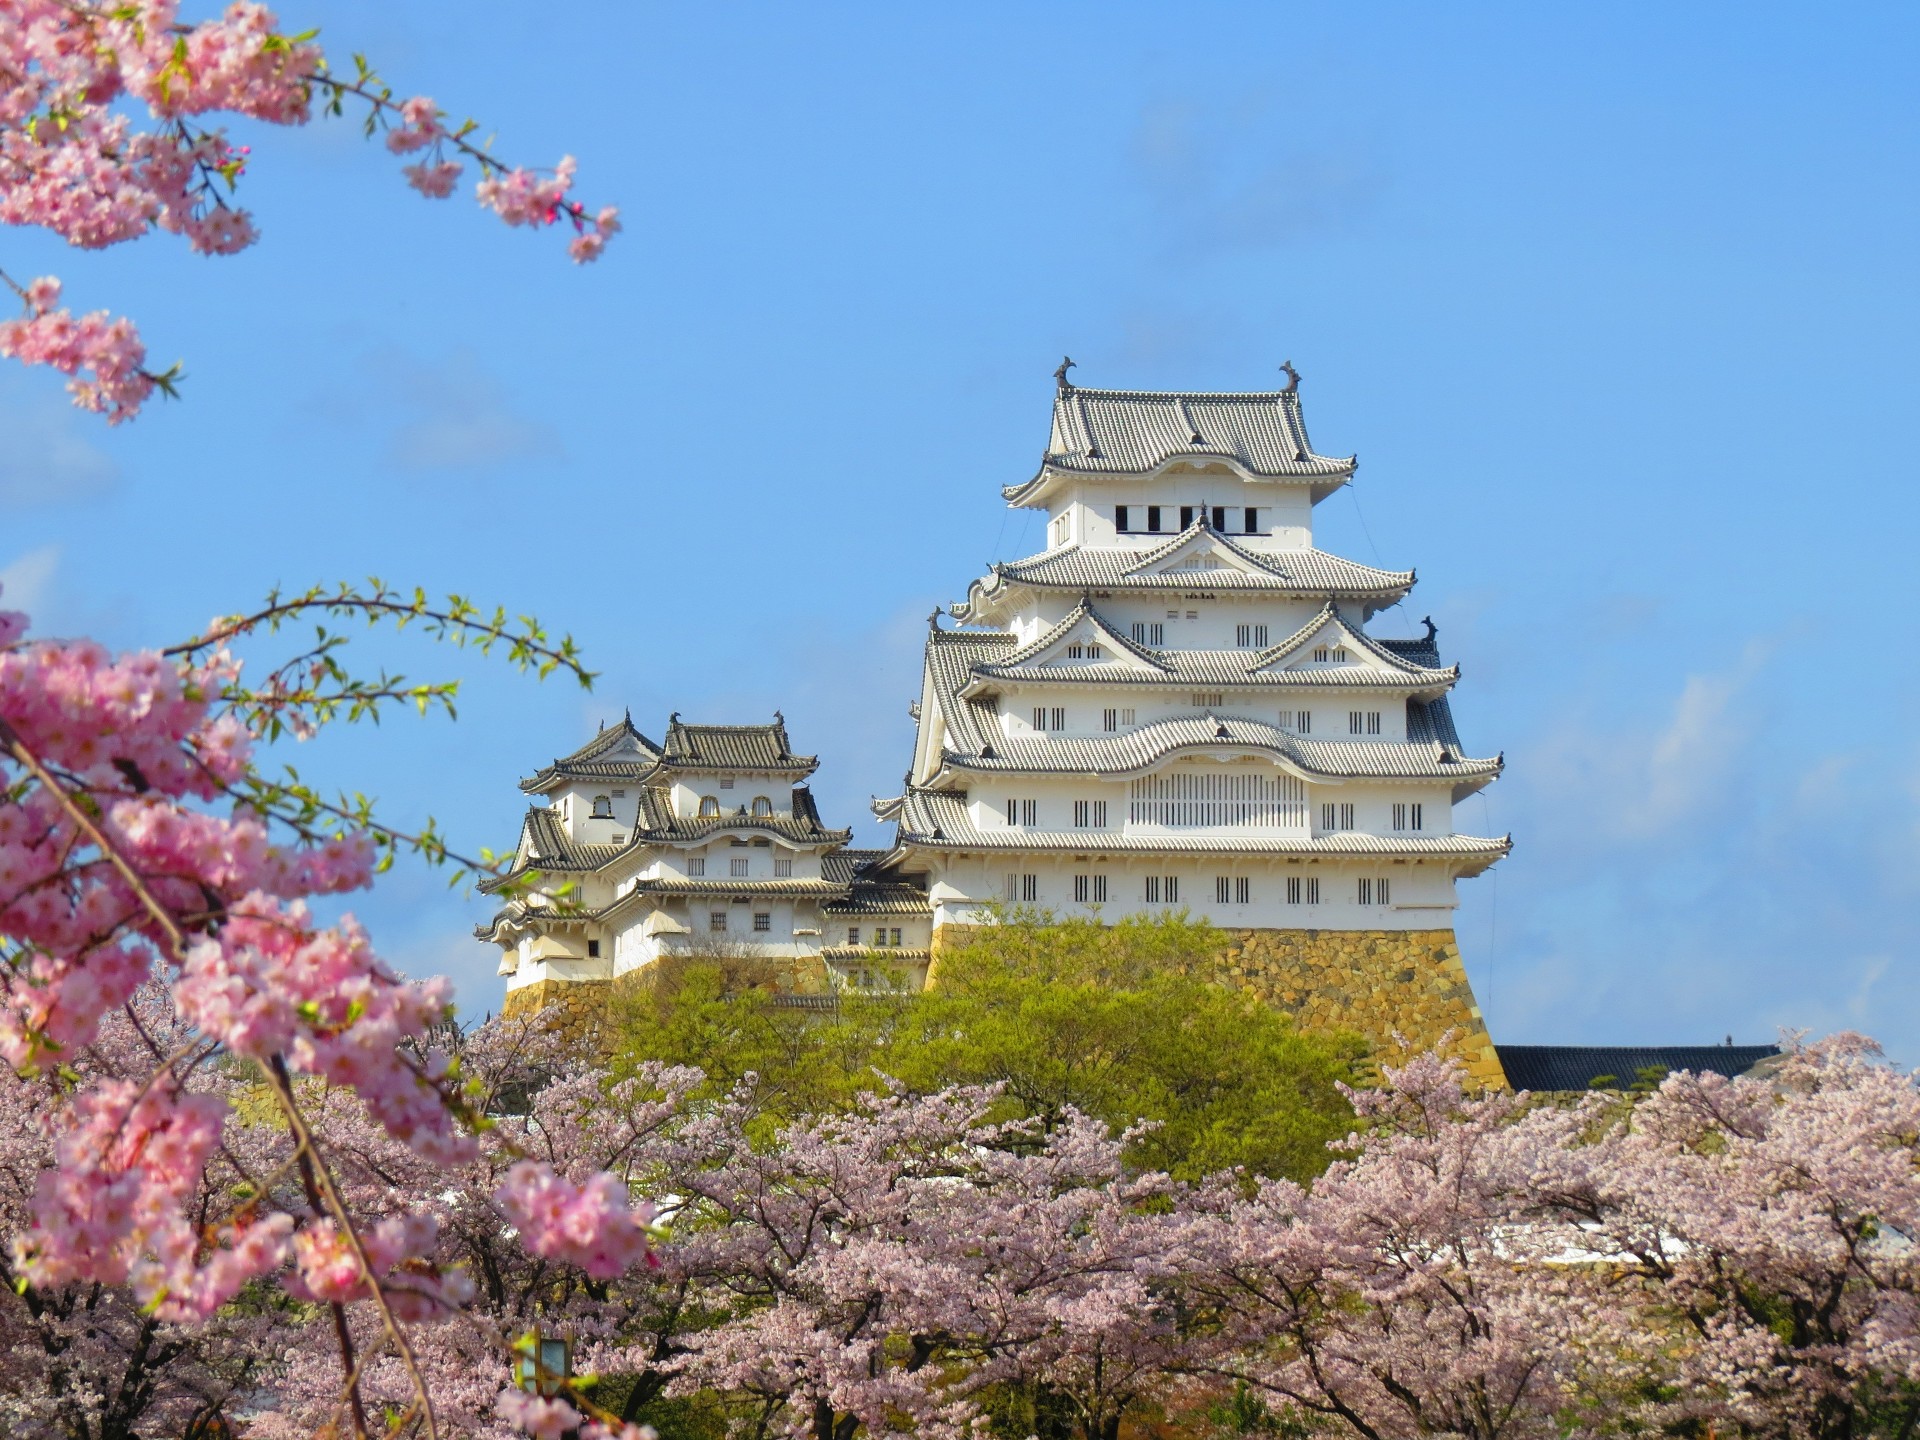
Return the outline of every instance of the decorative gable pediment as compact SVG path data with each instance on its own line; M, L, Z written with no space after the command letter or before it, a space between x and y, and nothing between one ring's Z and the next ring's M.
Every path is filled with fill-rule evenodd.
M1175 575L1231 572L1238 574L1266 575L1274 573L1209 529L1196 525L1189 533L1169 546L1144 558L1125 572L1129 575Z
M1155 676L1171 673L1168 666L1128 638L1101 616L1086 599L1050 630L997 663L977 668L976 676L1029 677L1051 670L1069 672L1096 665L1107 675L1130 672Z
M1280 671L1296 673L1328 672L1330 679L1357 671L1414 677L1432 673L1380 648L1329 604L1300 630L1257 658L1248 671L1255 675Z

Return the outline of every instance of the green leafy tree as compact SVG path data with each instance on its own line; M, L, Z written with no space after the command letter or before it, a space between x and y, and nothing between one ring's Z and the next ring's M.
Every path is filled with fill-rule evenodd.
M1359 1079L1364 1047L1352 1034L1304 1034L1275 1008L1211 978L1226 937L1185 915L1129 917L1111 925L1021 908L1002 913L939 956L929 988L914 995L839 994L797 1004L780 992L782 977L747 954L710 953L664 962L643 983L617 993L610 1014L617 1068L655 1060L700 1067L713 1091L729 1090L749 1074L756 1076L759 1102L772 1120L839 1109L891 1079L925 1095L957 1083L999 1083L1007 1114L1057 1125L1072 1108L1121 1129L1142 1120L1156 1122L1131 1148L1133 1162L1190 1178L1237 1165L1262 1175L1308 1178L1326 1167L1328 1142L1348 1132L1352 1111L1337 1087Z
M1184 915L1131 916L1112 924L1021 908L999 915L939 957L935 981L906 1011L890 1040L887 1068L916 1091L954 1083L1002 1083L1009 1108L1054 1124L1070 1106L1119 1127L1143 1119L1157 1124L1132 1146L1135 1161L1188 1179L1236 1165L1262 1175L1307 1179L1326 1167L1328 1142L1348 1132L1352 1112L1338 1085L1358 1080L1365 1047L1353 1034L1303 1034L1284 1013L1212 977L1227 938L1217 928Z

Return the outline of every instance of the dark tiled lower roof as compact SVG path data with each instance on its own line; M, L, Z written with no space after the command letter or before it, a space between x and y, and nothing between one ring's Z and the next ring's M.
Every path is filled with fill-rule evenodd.
M824 878L843 884L851 883L858 871L873 863L888 852L878 849L844 848L822 856L822 870Z
M817 766L817 757L793 755L782 716L769 725L743 726L686 725L676 715L671 717L663 752L663 763L670 768L728 769L762 771L810 770Z
M1517 1090L1576 1092L1596 1088L1627 1088L1638 1082L1644 1072L1658 1071L1661 1076L1675 1071L1710 1072L1734 1078L1781 1053L1777 1045L1739 1046L1726 1045L1633 1047L1496 1045L1497 1054L1510 1084Z

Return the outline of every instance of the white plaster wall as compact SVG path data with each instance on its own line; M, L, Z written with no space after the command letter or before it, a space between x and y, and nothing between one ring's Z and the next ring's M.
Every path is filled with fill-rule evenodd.
M1183 910L1224 927L1365 929L1423 929L1450 925L1456 898L1450 866L1438 860L1383 859L1366 862L1274 859L1242 855L1211 857L1113 855L1092 847L1083 855L1001 855L936 861L932 878L939 885L935 924L979 923L984 905L1004 899L1007 874L1033 874L1039 883L1036 904L1060 914L1095 914L1109 920L1136 913ZM1107 877L1109 900L1104 906L1073 900L1076 875ZM1151 904L1144 899L1147 876L1179 880L1179 902ZM1252 891L1247 904L1216 901L1216 880L1247 877ZM1319 879L1321 903L1288 904L1286 879ZM1390 903L1361 905L1357 902L1358 880L1389 881Z
M1211 714L1224 719L1242 718L1278 726L1285 714L1296 728L1300 711L1312 715L1306 739L1395 743L1406 741L1405 697L1393 694L1354 696L1352 692L1332 696L1306 689L1258 691L1195 688L1169 692L1159 687L1009 685L1000 697L999 729L1004 738L1034 739L1043 738L1085 739L1125 733L1160 721ZM1040 732L1033 725L1033 709L1045 706L1051 727L1053 708L1064 709L1065 730ZM1362 715L1380 714L1380 733L1352 734L1350 715L1356 711ZM1105 730L1105 709L1134 710L1134 721L1112 732ZM1195 695L1208 695L1205 705L1195 704Z
M1150 480L1087 482L1058 490L1047 512L1046 549L1072 542L1098 548L1150 548L1179 532L1179 507L1225 506L1240 510L1251 505L1259 510L1260 533L1249 537L1240 533L1243 515L1232 516L1228 528L1236 542L1260 549L1301 549L1312 545L1312 504L1309 486L1245 481L1230 475L1173 474ZM1162 524L1157 536L1140 532L1146 516L1130 516L1131 534L1117 531L1115 512L1120 504L1142 511L1151 504L1162 507Z
M1139 826L1128 824L1129 780L1082 776L987 776L973 780L968 791L968 812L978 830L1012 833L1028 829L1052 832L1072 830L1074 801L1107 801L1108 833L1194 837L1204 835L1243 838L1320 834L1319 806L1326 802L1354 804L1356 832L1387 836L1399 833L1438 836L1453 834L1450 781L1347 781L1335 784L1307 783L1308 826L1297 829L1238 827L1214 830ZM1423 804L1422 826L1420 832L1395 832L1392 828L1392 806L1397 802ZM1008 799L1035 799L1038 817L1034 826L1009 826L1005 815ZM1256 758L1223 763L1212 768L1221 773L1276 773L1272 763ZM1203 765L1188 761L1155 773L1200 769Z

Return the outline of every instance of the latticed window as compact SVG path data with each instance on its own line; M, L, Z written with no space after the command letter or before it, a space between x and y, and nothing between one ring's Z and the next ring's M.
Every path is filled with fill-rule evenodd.
M1183 827L1304 827L1307 819L1305 784L1294 776L1219 772L1174 772L1130 781L1130 823Z
M1039 897L1037 874L1010 872L1006 876L1004 898L1009 903L1020 903L1037 901Z
M1419 831L1423 829L1423 802L1396 802L1392 808L1392 822L1394 831Z
M1157 647L1164 644L1164 622L1134 622L1132 626L1132 638L1136 644Z
M1145 876L1144 881L1144 898L1147 903L1177 904L1179 900L1179 884L1177 876Z
M1107 802L1103 800L1075 800L1073 804L1073 823L1076 828L1105 828L1107 824Z
M771 929L771 917L770 912L754 912L752 919L752 930L757 933L769 933Z
M1006 800L1006 817L1008 825L1030 827L1037 824L1037 799L1013 799Z
M730 876L735 877L745 877L749 875L749 866L750 862L748 857L735 857L730 860Z
M720 804L716 797L706 796L699 799L698 814L700 818L711 818L720 816Z
M709 928L711 932L723 932L727 930L727 912L723 910L714 910L709 912Z
M1350 734L1359 735L1378 735L1382 733L1381 728L1382 712L1349 712L1349 722Z
M594 796L592 802L591 818L614 818L614 813L611 798L605 795Z
M773 861L773 873L776 878L790 878L793 873L793 860L789 857L779 857Z
M689 857L687 868L688 875L694 877L703 877L706 873L706 857L702 856Z
M1262 624L1238 624L1236 628L1236 645L1242 648L1263 648L1267 646L1269 633L1267 625Z
M751 803L751 813L758 817L770 817L774 812L769 798L762 796L756 796Z
M1349 831L1355 827L1355 806L1349 802L1334 803L1328 802L1321 805L1321 823L1320 828L1324 831Z
M1108 898L1108 877L1104 875L1074 875L1073 880L1073 898L1078 903L1105 903Z
M1224 692L1193 692L1192 697L1192 703L1195 708L1210 709L1220 708L1224 703Z

